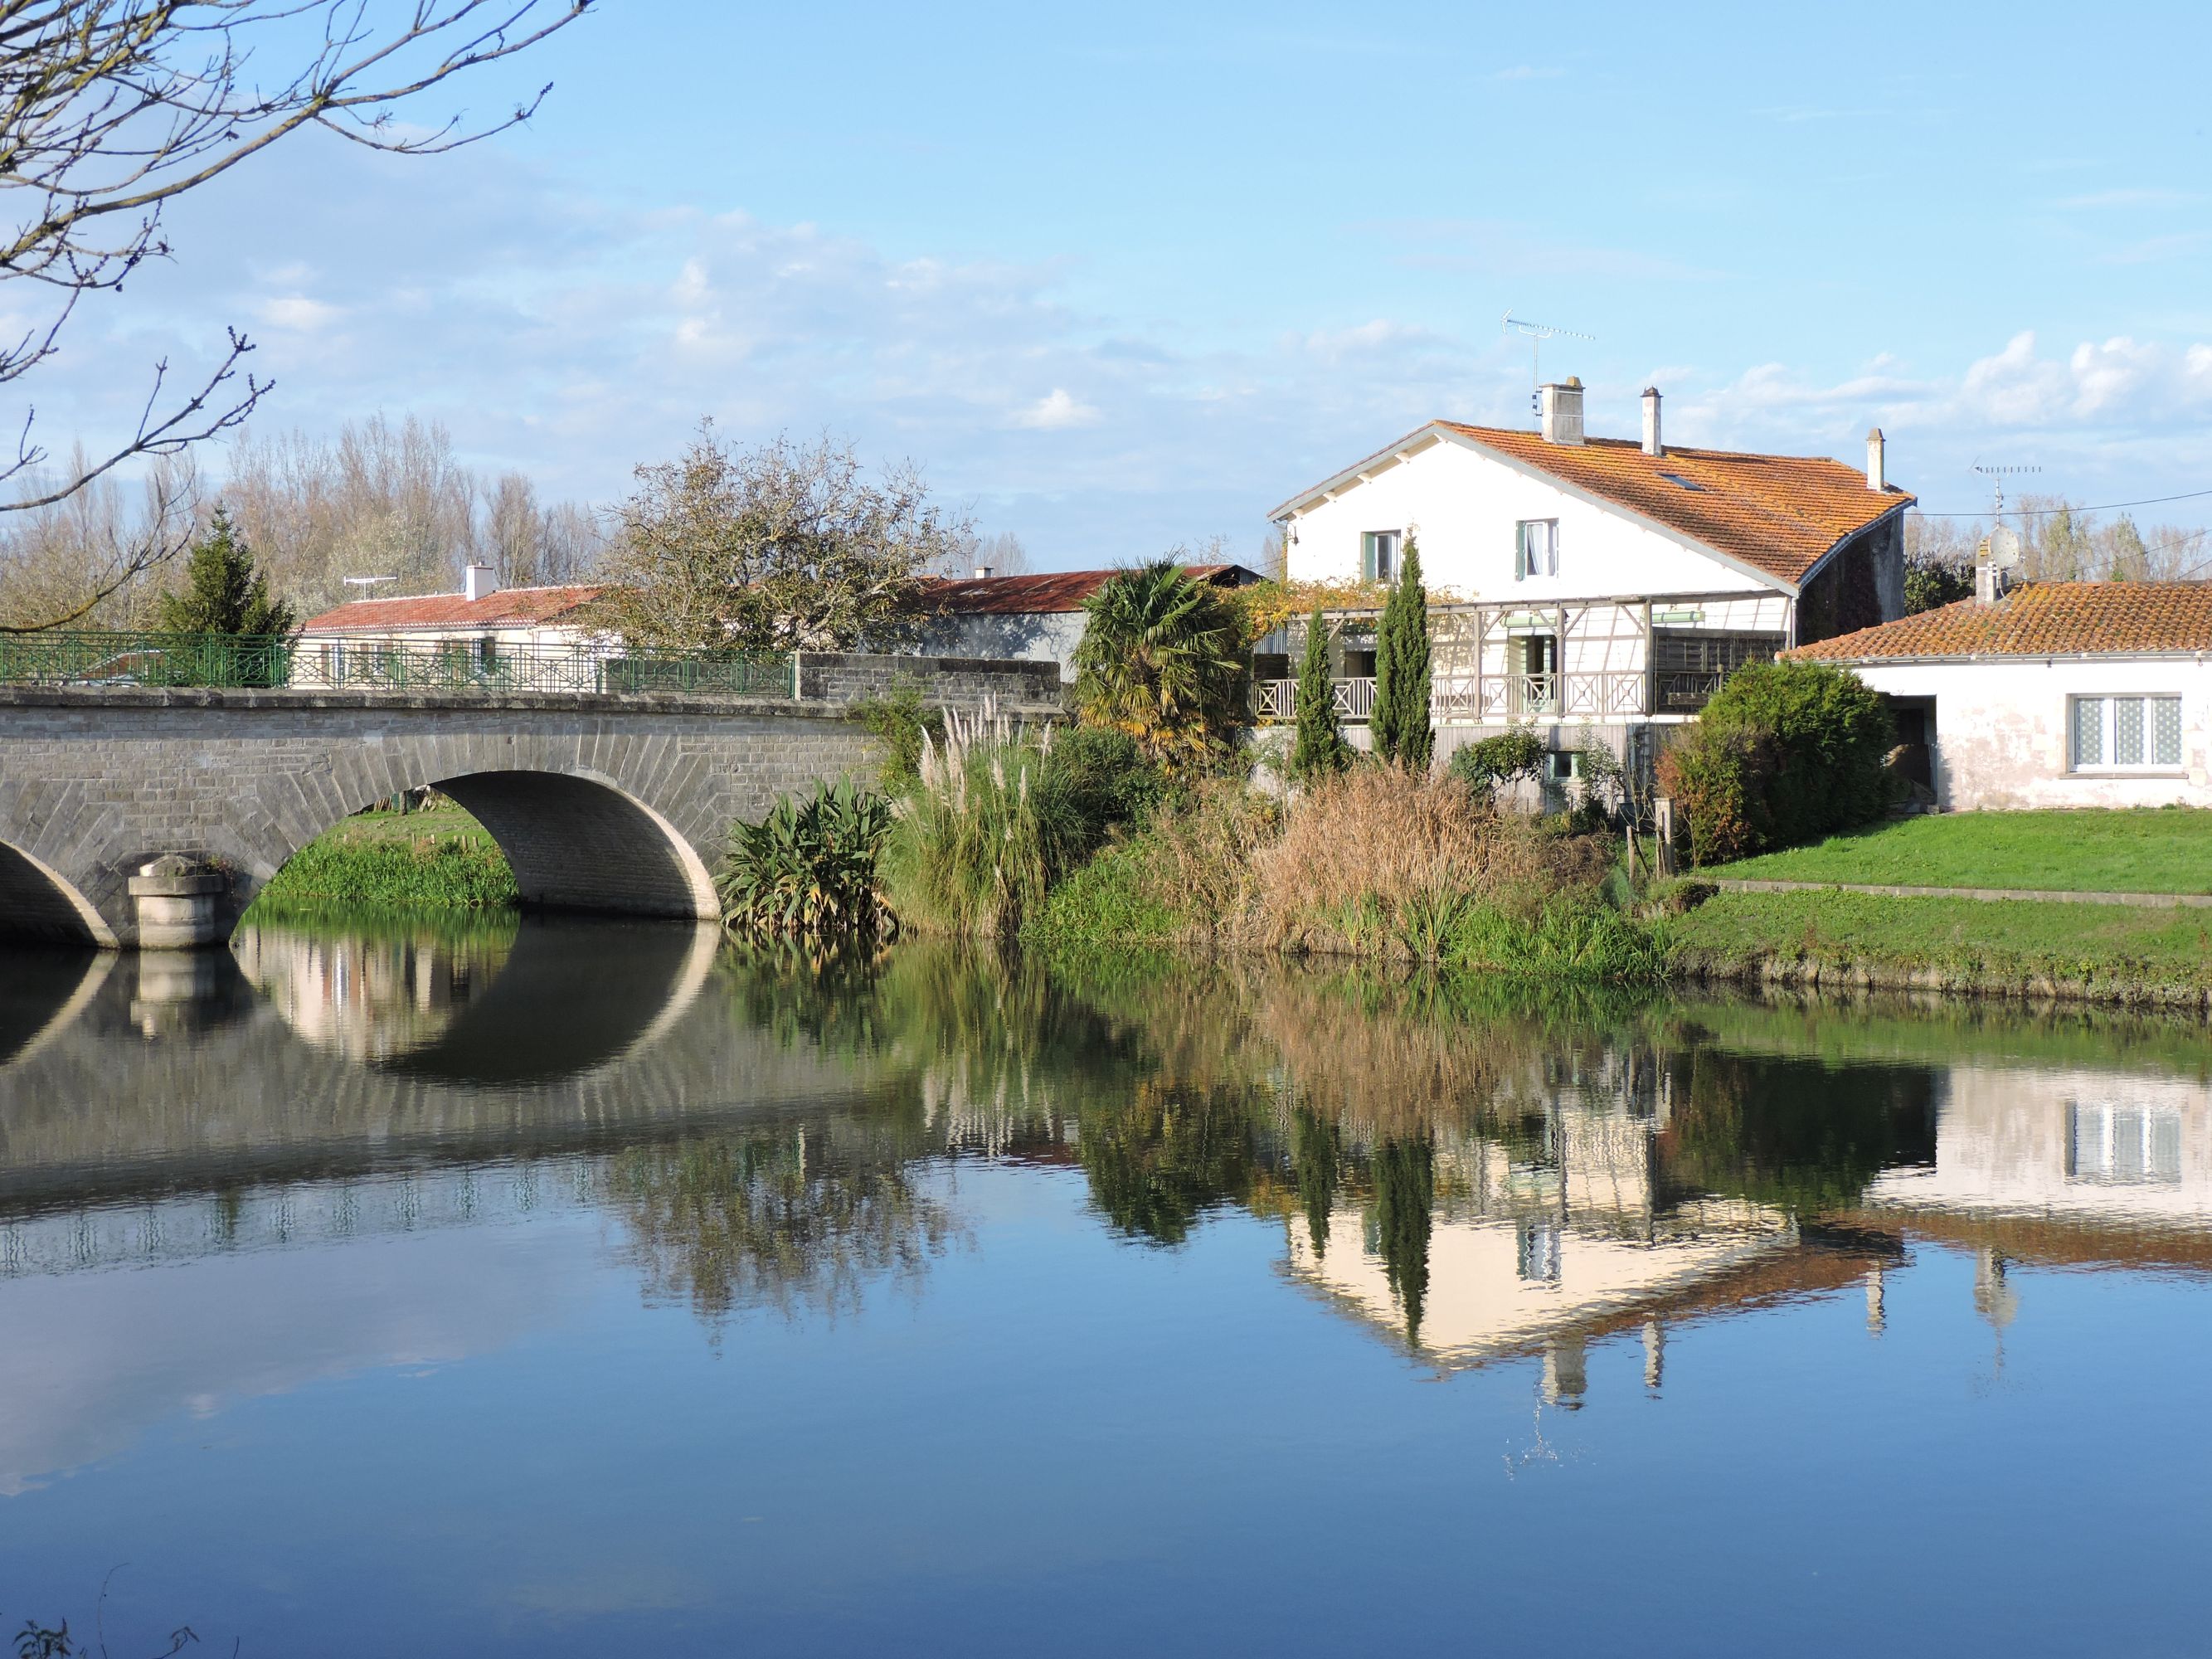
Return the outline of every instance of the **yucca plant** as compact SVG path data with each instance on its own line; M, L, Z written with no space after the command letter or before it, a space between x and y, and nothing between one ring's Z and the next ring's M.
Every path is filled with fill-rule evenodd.
M717 884L727 927L762 938L867 936L894 930L896 919L882 895L878 863L893 823L890 805L884 797L842 781L819 786L811 799L784 798L757 823L734 826L730 851Z

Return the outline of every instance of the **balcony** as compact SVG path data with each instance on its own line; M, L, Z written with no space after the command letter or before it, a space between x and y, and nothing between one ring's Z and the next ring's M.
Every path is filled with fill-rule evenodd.
M1534 720L1613 720L1698 713L1718 690L1726 673L1717 669L1648 675L1638 671L1435 677L1431 691L1432 717L1439 721L1512 721ZM1364 723L1372 716L1376 682L1372 678L1333 680L1333 700L1340 720ZM1293 720L1296 714L1296 679L1270 679L1255 684L1254 711L1261 721Z

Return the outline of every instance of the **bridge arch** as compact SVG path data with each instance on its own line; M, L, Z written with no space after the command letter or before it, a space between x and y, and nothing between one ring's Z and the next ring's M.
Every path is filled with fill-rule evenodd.
M9 933L63 944L114 947L118 940L114 929L78 889L48 864L20 848L0 840L0 927Z

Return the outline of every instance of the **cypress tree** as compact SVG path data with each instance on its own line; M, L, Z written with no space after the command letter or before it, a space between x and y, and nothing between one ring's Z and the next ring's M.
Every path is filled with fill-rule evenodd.
M1290 776L1305 782L1344 769L1350 753L1340 730L1328 668L1328 628L1318 607L1310 617L1295 696L1296 737L1289 763Z
M190 550L185 592L163 597L160 611L161 628L169 632L269 638L290 633L295 618L289 606L270 597L265 574L256 570L251 550L222 507L216 508L206 534Z
M1376 753L1381 758L1423 773L1429 769L1433 750L1431 707L1431 647L1417 543L1408 540L1399 580L1391 589L1378 627L1376 700L1371 726Z

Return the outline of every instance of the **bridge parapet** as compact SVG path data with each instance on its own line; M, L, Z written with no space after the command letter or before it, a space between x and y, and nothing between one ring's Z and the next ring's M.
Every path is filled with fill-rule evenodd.
M0 684L0 927L115 946L137 944L140 921L127 884L149 862L170 855L227 872L220 934L298 848L352 813L407 788L434 784L475 814L509 856L526 907L706 919L719 915L711 878L737 819L756 820L779 798L839 777L872 777L883 747L854 712L856 701L911 683L927 706L978 707L987 700L1018 718L1059 719L1063 708L1054 663L933 658L803 656L791 665L801 696L670 691L536 690L493 684L424 688Z

